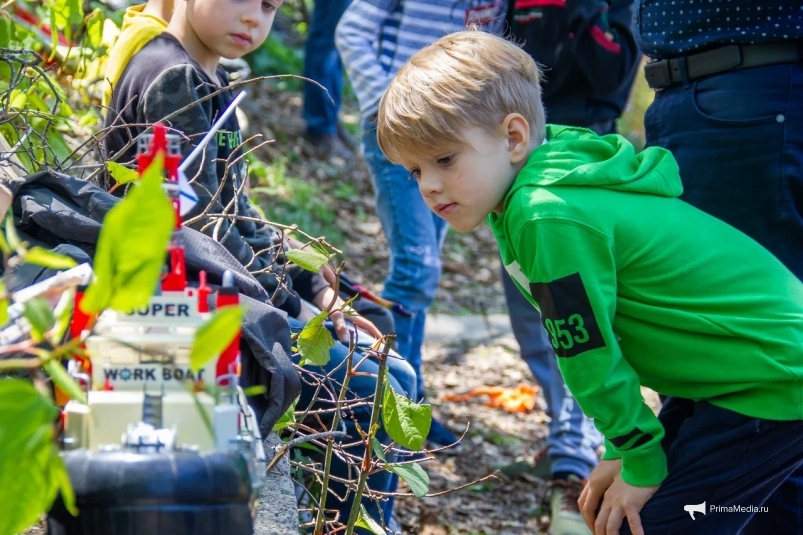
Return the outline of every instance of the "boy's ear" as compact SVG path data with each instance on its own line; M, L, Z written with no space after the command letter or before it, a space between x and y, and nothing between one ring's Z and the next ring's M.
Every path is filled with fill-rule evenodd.
M506 116L501 126L503 134L508 140L508 146L510 161L511 164L516 165L525 160L529 156L530 134L529 122L520 114L516 113L511 113Z

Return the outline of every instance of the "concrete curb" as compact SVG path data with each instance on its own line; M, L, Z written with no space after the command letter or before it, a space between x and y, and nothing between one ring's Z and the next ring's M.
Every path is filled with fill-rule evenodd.
M487 316L475 315L467 315L455 316L438 314L427 316L426 327L426 343L441 345L451 345L457 343L492 344L509 345L513 347L518 347L512 331L508 314L492 314Z
M254 535L298 535L298 512L294 488L294 484L290 475L290 466L286 454L266 476L266 483L262 490L259 498L257 514L254 525ZM268 460L272 459L275 452L274 448L282 443L275 432L271 432L264 440L264 446Z

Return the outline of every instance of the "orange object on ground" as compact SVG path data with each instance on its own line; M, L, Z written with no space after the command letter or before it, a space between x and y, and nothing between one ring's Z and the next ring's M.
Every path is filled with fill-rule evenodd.
M478 387L464 394L447 394L443 396L446 401L464 402L474 397L485 395L489 397L486 405L495 408L501 408L510 412L526 412L532 410L535 406L538 387L524 384L520 384L516 388L508 389L501 387Z

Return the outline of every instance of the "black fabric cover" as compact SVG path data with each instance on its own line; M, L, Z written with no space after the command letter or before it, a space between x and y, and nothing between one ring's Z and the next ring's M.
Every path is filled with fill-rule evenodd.
M285 313L269 305L270 297L260 284L221 244L194 229L184 228L183 233L188 281L197 282L200 270L206 271L208 284L213 287L221 285L224 270L231 271L241 299L248 309L243 319L241 344L242 362L241 385L263 385L268 389L265 394L249 398L259 420L264 437L300 392L300 381L289 358L291 354L290 330ZM7 183L14 197L12 205L14 222L21 239L68 255L79 261L94 257L103 217L120 200L92 183L57 172L39 172ZM7 286L11 292L53 275L51 271L23 264L6 273Z

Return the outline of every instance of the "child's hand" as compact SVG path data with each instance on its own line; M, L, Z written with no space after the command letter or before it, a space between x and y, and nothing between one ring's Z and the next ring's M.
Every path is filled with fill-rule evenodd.
M374 324L369 320L355 313L346 316L341 310L331 310L330 317L333 323L337 337L343 344L349 344L349 335L346 323L346 318L359 329L369 334L376 339L382 338L382 334Z
M596 511L603 496L619 474L621 470L621 459L615 460L602 460L589 476L587 484L582 491L578 500L578 504L585 521L589 528L593 531L596 518Z
M350 308L348 316L340 310L346 303L338 296L334 301L329 314L330 319L333 323L336 335L339 340L345 344L349 344L349 333L346 323L346 319L352 323L359 329L378 339L382 337L382 334L376 326L369 320L361 316ZM332 303L335 294L332 288L327 287L317 294L313 300L313 304L322 310L326 310Z
M644 535L639 515L640 511L660 486L644 487L638 487L629 485L620 478L621 460L614 461L601 461L597 468L590 474L589 480L578 501L581 512L589 528L597 535L618 535L623 520L626 516L633 535Z

